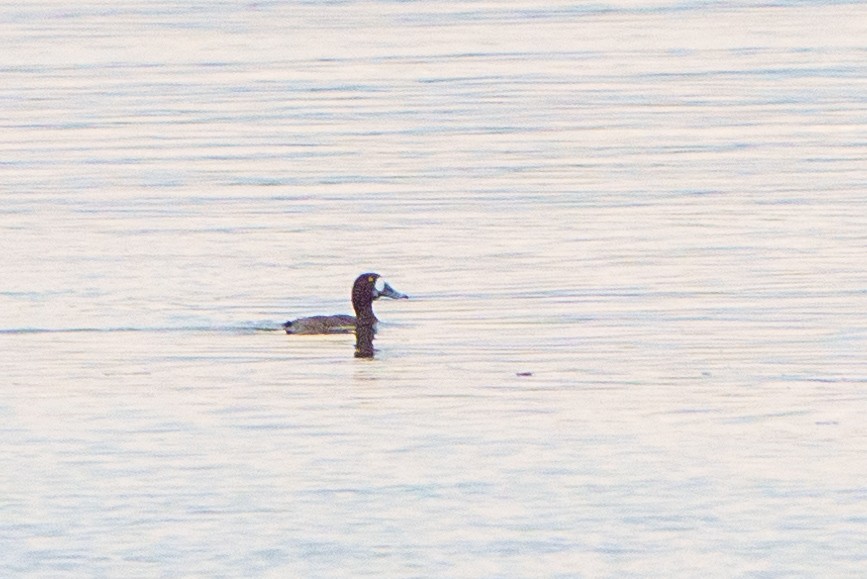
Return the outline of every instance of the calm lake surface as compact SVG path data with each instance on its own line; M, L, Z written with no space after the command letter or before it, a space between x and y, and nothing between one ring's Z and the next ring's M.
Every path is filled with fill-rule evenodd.
M863 2L614 0L606 3L453 0L437 1L67 2L0 2L0 576L9 577L857 577L867 566L867 10ZM412 299L374 304L381 321L375 360L354 359L352 336L288 336L274 329L293 316L350 312L349 286L364 271L377 271Z

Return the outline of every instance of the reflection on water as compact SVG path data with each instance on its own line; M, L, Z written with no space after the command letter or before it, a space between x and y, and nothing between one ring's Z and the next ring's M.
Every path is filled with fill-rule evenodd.
M44 1L2 7L0 159L0 374L0 574L7 576L231 575L316 576L574 576L813 575L858 576L867 562L866 428L867 275L862 264L867 245L864 18L861 4L620 2L591 8L568 2L264 2L200 6L127 1L105 6ZM413 295L408 301L379 300L375 358L353 359L353 335L288 336L277 328L290 316L348 311L347 280L377 270Z

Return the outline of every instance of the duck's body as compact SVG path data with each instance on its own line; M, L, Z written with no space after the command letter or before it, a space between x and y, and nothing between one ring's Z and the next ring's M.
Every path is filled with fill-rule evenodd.
M380 297L388 297L392 299L405 299L409 297L393 289L378 273L364 273L355 280L352 290L352 301L356 316L341 314L327 316L322 315L300 318L285 322L283 326L287 334L323 334L356 333L356 357L373 357L372 341L377 321L372 309L372 302Z
M320 315L301 318L285 322L283 326L287 334L340 334L351 333L355 332L356 320L355 316L343 314L337 314L333 315Z

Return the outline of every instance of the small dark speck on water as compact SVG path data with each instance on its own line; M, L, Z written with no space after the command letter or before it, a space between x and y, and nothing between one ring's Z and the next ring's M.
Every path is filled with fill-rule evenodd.
M533 372L518 372L517 371L516 376L523 377L533 376Z

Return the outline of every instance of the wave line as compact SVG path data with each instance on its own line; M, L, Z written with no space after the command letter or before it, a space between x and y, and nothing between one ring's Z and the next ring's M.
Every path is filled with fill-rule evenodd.
M282 330L280 324L267 324L233 325L218 326L214 325L143 327L128 326L108 327L48 328L31 327L25 328L0 328L0 335L60 334L89 333L195 333L199 332L220 333L238 333L273 332Z

